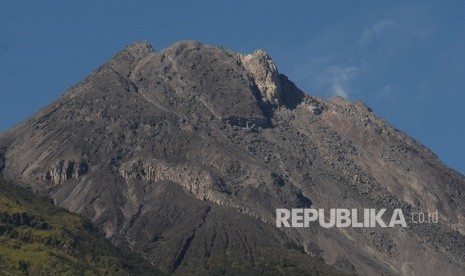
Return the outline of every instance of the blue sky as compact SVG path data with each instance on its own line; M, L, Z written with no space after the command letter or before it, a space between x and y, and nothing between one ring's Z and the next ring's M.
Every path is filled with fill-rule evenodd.
M377 114L437 153L443 162L464 174L465 136L465 18L465 1L201 1L103 1L30 1L2 0L0 7L0 132L7 130L48 104L128 44L137 40L148 40L158 51L179 40L192 39L246 53L261 47L270 54L280 70L310 95L325 97L339 95L352 100L361 100L368 104Z

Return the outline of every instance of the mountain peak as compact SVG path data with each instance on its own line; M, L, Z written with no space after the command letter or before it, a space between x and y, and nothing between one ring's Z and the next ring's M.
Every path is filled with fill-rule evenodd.
M149 54L150 53L155 52L154 48L152 46L147 40L142 40L144 41L137 41L133 43L132 43L125 48L124 51L126 51L135 57L138 57Z
M182 82L170 81L171 85L175 84L177 90L184 90L186 94L194 92L186 86L189 76L199 75L191 81L203 83L207 81L209 93L217 92L210 80L201 80L197 78L211 78L220 80L224 88L232 83L252 81L253 83L247 86L256 87L240 98L244 100L249 97L255 97L254 101L267 109L271 109L275 106L285 106L292 108L301 102L304 93L283 75L279 73L275 64L269 55L263 50L259 49L250 54L242 54L233 52L222 47L203 44L197 41L189 40L182 40L159 52L155 52L152 46L146 41L135 42L116 54L107 64L122 76L127 78L131 77L133 83L138 83L134 78L137 74L139 79L148 79L142 74L148 74L147 70L158 71L163 74L170 72L175 75L186 74ZM222 70L234 72L243 77L248 76L249 80L230 79L230 74L223 75ZM193 83L190 87L200 87ZM224 62L218 64L220 60Z
M138 42L128 46L60 99L12 130L0 136L0 172L6 180L48 195L56 204L87 217L114 243L126 245L165 272L182 274L191 270L190 265L211 267L216 263L250 263L257 267L256 260L289 261L304 269L314 256L347 273L365 275L435 275L444 271L451 275L459 275L465 266L464 192L465 178L444 166L436 157L412 139L389 125L364 106L338 98L327 100L307 96L281 73L266 51L259 50L247 55L235 53L222 47L205 45L194 41L182 41L156 53L147 42ZM327 229L316 224L292 229L276 228L276 208L310 208L329 209L339 207L358 210L369 208L394 210L401 209L407 218L422 212L437 211L440 217L439 224L411 224L407 227Z
M279 74L277 67L270 56L262 49L259 49L250 54L245 55L241 54L240 58L244 66L254 79L257 86L260 91L263 100L274 105L284 105L290 107L294 107L300 102L303 97L304 93L299 89L283 75Z
M156 53L154 49L148 41L138 41L129 45L122 50L117 53L114 57L107 62L107 66L108 65L121 75L125 77L128 77L135 66L139 61L148 55Z
M254 52L254 53L246 55L240 55L242 62L244 66L251 74L255 80L258 87L265 101L277 104L279 103L279 81L279 74L277 68L269 55L263 50L259 49Z

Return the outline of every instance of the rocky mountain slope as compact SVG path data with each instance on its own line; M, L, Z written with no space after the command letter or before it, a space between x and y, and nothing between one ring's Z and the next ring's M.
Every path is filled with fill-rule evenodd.
M137 255L117 249L107 241L92 227L91 223L74 214L35 197L31 192L8 183L0 178L0 271L2 275L138 275L162 275Z
M457 274L465 269L465 178L442 164L432 152L379 118L365 104L348 102L340 98L325 100L306 95L278 71L268 55L260 50L249 55L237 54L226 49L183 40L160 52L143 42L130 45L50 105L21 124L0 136L0 169L4 177L18 185L29 187L36 193L50 197L55 204L89 218L114 244L128 246L163 271L181 274L194 271L213 271L222 267L267 267L282 272L290 267L297 274L303 271L326 273L331 270L318 259L342 272L366 275L414 275ZM439 223L409 224L409 228L324 228L315 223L306 228L275 228L275 208L388 208L401 208L408 218L415 212L439 212Z

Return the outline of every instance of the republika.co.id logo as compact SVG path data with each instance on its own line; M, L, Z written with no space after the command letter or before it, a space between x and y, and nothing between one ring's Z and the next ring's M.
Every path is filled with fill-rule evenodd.
M387 209L349 209L339 208L329 209L329 213L323 209L302 208L292 209L277 208L276 211L276 227L292 227L294 228L309 227L310 223L318 222L320 226L325 228L338 227L370 228L379 227L385 228L398 226L401 227L408 227L407 221L406 217L401 209L394 209L390 217L386 213ZM438 211L430 213L428 212L414 212L410 213L410 218L409 223L421 224L424 223L438 223Z

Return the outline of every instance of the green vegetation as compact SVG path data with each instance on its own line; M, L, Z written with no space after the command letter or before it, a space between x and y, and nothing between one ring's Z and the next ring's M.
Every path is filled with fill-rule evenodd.
M99 233L94 229L90 223L79 216L57 207L34 196L28 190L9 184L0 178L0 275L153 275L157 274L154 268L137 256L113 246Z

